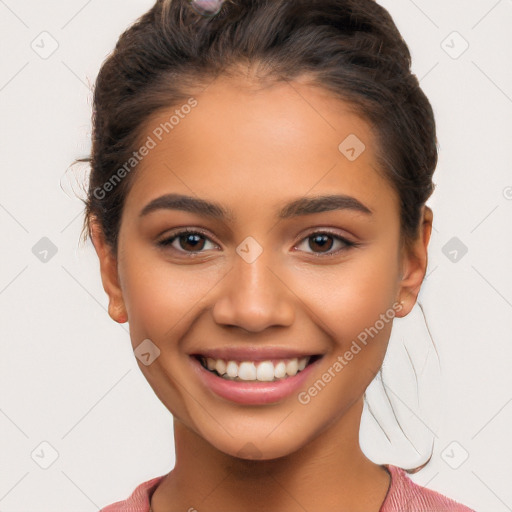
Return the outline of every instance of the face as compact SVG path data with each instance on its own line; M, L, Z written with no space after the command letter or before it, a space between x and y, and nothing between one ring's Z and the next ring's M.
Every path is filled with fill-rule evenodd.
M118 321L127 316L134 351L146 354L138 364L156 394L177 419L219 451L244 458L274 459L293 452L340 422L361 397L382 364L394 317L404 315L412 308L426 265L424 240L414 258L401 250L399 197L377 168L371 128L342 102L321 89L296 82L258 90L242 80L218 79L196 97L197 106L183 109L168 134L160 129L180 106L157 113L147 121L140 141L155 141L139 164L126 200L121 221L117 259L112 259L97 236L95 244L101 259L103 284L111 300L109 312Z

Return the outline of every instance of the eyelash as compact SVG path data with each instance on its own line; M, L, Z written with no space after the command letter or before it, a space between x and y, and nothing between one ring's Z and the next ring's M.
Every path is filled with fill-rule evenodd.
M300 240L298 245L306 241L316 235L327 235L343 243L344 247L335 251L326 253L316 253L312 252L307 254L313 255L314 257L321 258L332 257L337 255L352 248L358 247L360 244L349 240L328 230L313 231ZM209 240L209 238L203 231L196 229L183 229L162 240L156 243L159 247L166 248L170 246L176 240L182 236L190 234L199 235ZM190 256L201 254L205 250L199 251L185 251L181 249L177 249L173 247L174 250L180 253L186 254Z

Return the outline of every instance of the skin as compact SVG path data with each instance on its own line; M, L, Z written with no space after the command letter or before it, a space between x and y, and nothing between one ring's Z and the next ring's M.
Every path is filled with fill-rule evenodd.
M99 258L103 285L109 297L109 315L118 322L129 321L133 349L148 337L161 352L149 366L138 365L160 400L174 416L176 465L157 488L151 502L154 512L184 511L194 507L200 512L277 510L281 512L328 511L378 512L391 482L387 469L368 460L358 444L364 392L383 362L391 330L391 321L306 405L299 403L295 393L277 403L257 406L235 404L204 388L191 370L189 354L205 349L233 346L289 347L309 353L324 354L319 366L309 378L306 390L345 352L364 329L374 325L381 314L403 301L396 317L406 316L414 305L427 268L427 249L432 226L432 211L424 206L418 238L406 249L400 239L399 197L377 168L371 127L345 104L322 89L296 81L259 90L250 78L219 78L196 96L198 105L141 161L126 199L120 227L118 255L114 255L104 240L99 226L93 222L91 236ZM279 220L276 212L292 199L342 193L355 198L372 210L371 216L352 210L335 210ZM183 211L160 209L140 218L138 213L153 199L171 191L216 202L233 212L234 219L223 221ZM186 237L163 249L156 244L183 227L206 229L193 258ZM337 148L349 134L356 134L367 149L352 163ZM245 262L235 250L248 235L257 240L264 252L252 263ZM322 249L310 236L325 229L359 244L327 257L345 245L333 236ZM175 106L152 116L142 131L142 141L174 112ZM248 442L255 446L257 455L246 454Z

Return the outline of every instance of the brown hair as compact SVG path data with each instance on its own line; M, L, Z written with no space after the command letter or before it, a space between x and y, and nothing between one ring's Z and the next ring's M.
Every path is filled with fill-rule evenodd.
M155 5L121 35L114 50L101 66L94 89L92 150L90 156L76 161L90 162L91 172L85 210L83 232L90 235L90 217L97 219L110 246L117 253L117 240L124 201L135 171L131 172L104 195L97 193L132 156L144 122L158 110L185 102L193 92L205 86L220 74L234 73L238 63L256 64L262 81L294 80L309 75L312 82L351 104L374 128L378 144L377 151L380 168L399 194L401 205L401 232L406 241L416 238L422 207L433 192L432 176L437 163L437 143L434 117L431 105L410 70L411 60L410 52L388 12L372 0L226 0L215 16L202 16L185 0L158 0Z
M432 176L437 164L437 141L433 110L416 77L411 72L411 54L388 12L372 0L226 0L213 16L204 16L186 0L157 0L154 6L120 36L115 48L102 65L94 87L92 151L90 157L77 160L90 163L91 171L85 210L83 231L90 235L92 217L98 221L107 241L115 254L124 201L136 170L132 171L106 193L97 194L133 154L145 123L157 110L185 103L190 96L220 75L235 75L240 65L256 65L261 83L298 80L307 77L310 83L321 87L352 106L356 112L369 122L376 135L378 167L399 194L401 208L401 234L405 242L416 239L421 218L421 209L434 190Z

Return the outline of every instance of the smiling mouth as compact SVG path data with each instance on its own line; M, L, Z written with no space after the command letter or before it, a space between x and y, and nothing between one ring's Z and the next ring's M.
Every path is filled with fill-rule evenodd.
M193 355L206 370L224 379L233 381L246 382L271 382L280 381L296 375L322 357L322 355L313 355L300 358L278 359L272 359L261 361L240 361L221 359L215 359L201 355Z

